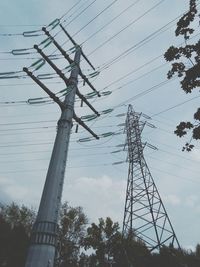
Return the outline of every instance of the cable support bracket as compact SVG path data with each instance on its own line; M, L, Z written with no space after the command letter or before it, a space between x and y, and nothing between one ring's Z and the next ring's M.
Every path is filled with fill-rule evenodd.
M61 78L67 80L67 79L60 69L58 68L57 67L48 57L38 46L39 45L34 45L34 47L37 51L46 61L55 71Z
M99 136L94 133L80 118L76 116L76 115L74 112L73 118L76 122L88 131L91 135L97 139L99 139Z
M74 62L69 56L58 43L52 35L47 31L45 27L42 28L42 29L46 35L50 38L51 38L51 39L53 43L56 47L61 53L64 57L70 64L74 63ZM84 81L92 90L96 92L98 97L102 96L100 94L94 87L90 82L88 78L83 74L79 66L78 65L79 69L79 74ZM82 48L79 45L80 49ZM82 49L81 52L82 54Z
M23 70L30 78L34 81L48 94L51 99L53 99L60 107L62 111L64 107L63 101L62 103L59 98L52 92L38 79L37 78L37 77L32 74L33 73L29 71L28 68L24 67Z
M76 48L77 44L74 40L69 34L66 30L62 25L61 22L59 25L63 31L67 36L72 43ZM95 69L95 68L86 56L82 50L81 48L81 54L83 57L92 68L94 71Z

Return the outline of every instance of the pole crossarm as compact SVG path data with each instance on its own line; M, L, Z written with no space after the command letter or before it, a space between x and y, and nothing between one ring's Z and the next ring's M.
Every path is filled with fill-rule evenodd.
M94 133L80 118L76 116L75 112L73 116L73 117L76 122L84 128L90 133L91 133L91 135L97 139L99 139L99 136Z
M41 87L49 96L51 98L60 106L61 110L63 110L64 106L63 102L52 92L38 79L37 78L37 77L33 75L33 73L28 70L29 69L24 67L23 70L26 74L27 72L27 75Z
M39 48L38 45L34 45L34 47L36 50L45 60L55 71L60 77L61 78L65 81L66 84L68 84L68 80L65 76L63 72L52 62L49 58L42 50L42 49Z
M67 36L74 46L77 46L77 44L74 40L66 30L61 23L59 25L63 31ZM95 68L83 52L81 49L81 54L83 57L88 63L92 68L94 71L95 69Z
M78 89L77 89L76 93L79 98L94 112L97 116L100 116L99 112L95 109L85 97L85 96L80 93Z
M70 83L69 79L67 79L60 69L56 66L42 50L36 45L34 45L34 47L37 51L42 57L43 59L47 61L47 62L55 71L65 83L67 87L71 84ZM94 112L97 116L101 116L100 115L98 112L89 102L79 91L77 88L76 92L77 96Z
M52 35L47 31L45 27L42 28L46 35L51 39L53 43L56 47L61 53L67 61L71 64L75 63L74 62L65 51L58 43ZM97 96L101 96L100 94L90 82L88 78L83 74L79 66L79 74L84 81L84 82L88 84L88 85L93 91L97 93ZM81 49L79 45L78 47Z

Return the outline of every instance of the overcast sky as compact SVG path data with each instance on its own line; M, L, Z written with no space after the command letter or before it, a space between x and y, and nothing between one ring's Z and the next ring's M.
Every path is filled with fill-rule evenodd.
M1 97L0 102L0 201L4 203L13 201L37 208L39 203L56 131L56 122L60 114L59 108L54 104L48 103L31 105L24 102L31 98L45 97L43 90L22 72L23 66L27 67L40 58L32 47L45 39L41 31L34 32L40 36L23 37L33 31L40 30L43 25L47 25L57 18L61 18L63 24L78 44L82 44L83 50L93 64L100 72L99 76L90 80L98 90L113 92L108 96L90 99L94 106L99 112L114 107L113 112L88 123L96 134L111 132L123 132L123 127L117 126L125 121L125 116L116 116L127 112L128 104L132 104L134 109L151 117L149 122L157 128L146 127L143 133L143 140L157 147L157 151L146 147L144 154L180 243L184 248L193 248L200 240L200 202L199 191L200 187L199 172L200 160L199 145L190 153L184 153L180 151L187 138L181 140L173 134L178 121L190 119L199 105L198 98L173 108L175 106L197 96L198 92L188 95L181 90L178 79L167 82L167 71L171 68L165 61L162 55L171 44L181 44L183 39L174 37L176 19L187 10L189 1L177 0L170 1L148 0L88 0L75 1L69 0L31 0L1 1L0 32L1 43L0 54L0 72L18 72L13 74L16 78L0 80ZM128 164L111 165L115 162L126 160L126 152L114 154L109 152L119 149L115 146L125 143L125 135L121 134L88 142L77 142L80 138L90 137L89 133L79 127L79 133L72 132L62 200L74 205L83 207L91 222L101 217L109 216L122 224L128 168ZM65 88L63 82L54 74L49 80L42 80L54 93ZM67 51L73 46L57 26L52 32ZM92 114L87 107L80 108L80 102L76 101L76 111L79 116ZM84 73L89 76L93 71L84 60L80 63ZM53 60L61 69L69 64L58 55L59 59ZM54 73L52 69L46 64L36 74ZM59 54L51 43L44 51L48 54ZM29 54L14 56L11 52L16 49L28 49L24 51ZM79 88L84 95L91 92L80 80ZM199 39L197 35L191 42Z

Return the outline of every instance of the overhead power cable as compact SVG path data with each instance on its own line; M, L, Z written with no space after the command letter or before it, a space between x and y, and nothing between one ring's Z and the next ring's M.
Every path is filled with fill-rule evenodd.
M139 93L138 94L127 99L112 107L114 108L114 109L118 107L122 106L127 103L129 102L137 99L144 96L145 95L151 93L153 91L154 91L167 84L170 82L171 82L178 78L176 77L173 78L175 79L168 80L168 79L161 82L160 83L153 86Z
M15 24L11 25L12 24L8 25L0 25L0 27L23 27L21 26L26 27L34 27L32 26L38 27L42 27L46 26L45 24L37 25L13 25ZM21 33L0 33L0 36L8 36L6 37L15 36L21 36L26 37L26 35L24 35L24 32L19 32ZM61 20L71 12L69 11L71 11L83 0L80 0L78 1L65 13L58 19ZM41 31L41 29L33 31L29 31L33 33L39 32L37 33L41 32L40 34L37 34L37 36L43 35L43 33Z
M88 54L88 56L92 55L95 52L102 47L107 43L109 42L125 30L134 24L146 15L153 10L158 6L164 2L166 0L162 0L160 1L155 5L149 9L140 16L132 21L115 34L113 35L97 47Z
M90 7L98 0L94 0L89 4L80 12L70 21L64 26L69 26L73 21L79 17ZM62 21L64 22L67 20Z
M18 50L22 50L21 55L28 54L34 54L37 52L33 52L33 48L25 48L21 49L16 49ZM84 8L84 10L83 10L70 21L69 24L77 18L89 8L93 3L97 1L98 0L94 0L94 1ZM12 54L15 49L11 51L0 51L0 54ZM55 21L56 24L52 27L54 30L55 26L57 26L60 21L60 19L55 19L53 22ZM38 30L34 31L30 31L30 33L32 32L34 37L34 32L42 32L41 30ZM50 22L50 24L46 26L48 27L48 26L52 24ZM83 4L84 6L86 2L89 2L87 1ZM56 35L60 32L62 31L59 31ZM25 35L24 32L23 35ZM41 33L42 35L44 34L42 33ZM31 35L32 34L28 35L31 36ZM62 18L63 20L63 15ZM66 21L65 19L64 21ZM76 11L75 12L76 14Z
M139 2L142 0L138 0L136 1L127 7L116 16L109 21L103 26L98 30L92 34L86 39L83 41L81 45L83 45L92 38L104 29L114 21L117 19L123 14L129 10Z
M169 111L173 109L183 105L200 97L200 95L198 96L196 96L189 99L185 101L179 103L175 105L161 111L152 115L152 117L157 116L161 114Z
M173 174L164 170L159 169L152 166L149 166L153 169L162 173L165 173L173 177L176 177L182 180L185 180L196 183L199 183L199 181L194 179L190 179L186 177L175 175L177 174ZM2 171L0 172L1 174L12 173L20 173L33 172L37 172L46 171L46 169L27 169L25 170L18 170ZM111 166L115 167L115 164L111 162L109 163L94 164L84 165L79 165L79 168L90 168L104 166L110 167ZM77 166L68 166L68 168L77 168Z
M69 10L60 17L60 21L61 20L69 14L76 6L80 4L81 1L82 3L82 0L78 0Z
M152 33L134 45L133 45L129 48L124 51L117 56L113 58L106 63L102 64L102 66L98 69L101 71L108 68L126 57L130 54L132 53L141 47L145 45L158 36L173 26L174 25L170 25L173 22L175 22L176 19L174 19L174 20L168 23L162 27ZM168 27L167 27L168 25L170 26Z
M148 158L153 159L153 160L162 162L168 165L170 165L178 167L179 169L183 169L196 174L200 174L199 173L198 171L194 171L194 169L191 169L179 164L176 164L176 163L163 160L160 160L162 159L156 157L148 156Z
M84 29L91 23L106 11L118 1L119 0L115 0L108 5L100 12L93 18L78 30L77 32L72 35L72 38L82 31Z

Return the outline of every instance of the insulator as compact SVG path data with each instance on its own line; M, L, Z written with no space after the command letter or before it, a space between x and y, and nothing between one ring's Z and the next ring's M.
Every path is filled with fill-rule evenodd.
M43 62L45 60L41 58L42 59L40 59L36 61L30 65L30 68L33 67L41 62Z
M25 55L30 54L30 52L26 52L31 49L15 49L10 52L14 55Z
M104 96L110 95L112 92L113 91L104 91L106 92L101 92L101 95Z
M122 123L120 124L116 125L120 127L127 125L124 123Z
M96 114L91 114L93 115L86 115L81 117L81 119L85 121L89 121L94 119L98 117Z
M96 71L90 74L89 75L90 78L92 78L97 76L101 73L98 71Z
M44 44L48 42L50 39L49 37L40 42L39 46Z
M57 93L62 93L68 91L70 89L67 87L64 89L63 89Z
M36 76L38 77L36 78L41 79L49 79L53 78L52 74L40 74Z
M45 44L43 48L45 48L49 46L52 42L52 40L51 40Z
M72 53L74 53L76 51L77 47L75 46L72 47L68 50Z
M148 122L146 122L146 125L152 128L156 128L156 126Z
M39 36L43 35L40 33L39 34L40 30L36 30L34 31L29 31L23 32L23 36L26 37L31 37Z
M108 137L113 135L115 133L111 132L106 132L108 133L104 133L99 136L103 137Z
M108 110L104 110L100 113L102 114L106 114L110 113L115 109L106 109Z
M82 138L77 141L79 142L87 142L93 140L89 137L85 138Z
M27 100L27 103L30 104L35 104L44 103L48 101L48 97L40 97L38 98L31 98Z
M158 150L158 148L148 143L146 143L146 147L147 146L152 149L154 150Z
M117 114L116 117L121 117L126 115L126 113L120 113L122 114Z
M48 27L52 27L50 28L53 29L60 23L60 19L56 18L58 19L56 19L49 24Z
M40 63L35 69L35 71L39 69L43 66L45 65L45 60L42 60L44 61Z
M122 152L124 150L118 150L110 152L112 154Z
M120 162L116 162L112 163L112 165L116 165L121 164L126 162L124 161L118 161Z
M120 145L116 145L116 147L124 147L126 145L124 144L118 144Z
M147 119L153 119L151 117L143 113L142 112L142 116Z
M84 96L88 99L92 98L97 95L97 92L92 92L87 94Z

